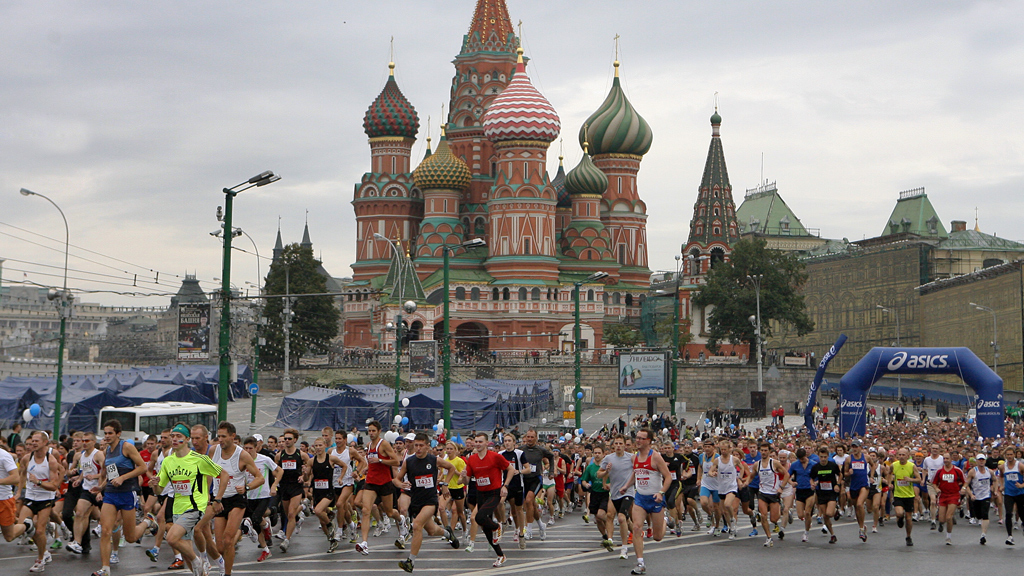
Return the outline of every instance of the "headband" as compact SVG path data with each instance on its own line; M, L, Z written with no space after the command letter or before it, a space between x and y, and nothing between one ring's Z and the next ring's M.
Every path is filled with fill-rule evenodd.
M189 437L191 433L189 428L183 424L178 423L172 428L171 432L176 432L181 434L187 437Z

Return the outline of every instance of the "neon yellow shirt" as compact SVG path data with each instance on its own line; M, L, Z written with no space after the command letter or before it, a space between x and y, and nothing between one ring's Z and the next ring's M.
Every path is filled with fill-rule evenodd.
M915 475L915 465L911 460L905 464L901 464L898 460L891 464L895 482L894 497L899 498L914 498L913 482Z
M173 452L163 460L158 480L161 490L168 484L172 485L174 498L173 509L173 514L182 514L191 510L205 511L209 501L209 478L219 476L222 468L205 455L191 451L183 457L179 457Z
M461 472L466 468L466 463L462 458L457 456L452 460L448 460L455 468L456 472L449 484L449 489L459 489L465 486L459 481Z

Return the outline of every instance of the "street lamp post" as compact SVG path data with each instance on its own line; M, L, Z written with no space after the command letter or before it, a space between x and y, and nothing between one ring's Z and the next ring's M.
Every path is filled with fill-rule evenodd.
M989 312L992 316L993 326L993 338L990 344L993 349L993 371L997 374L999 351L996 313L991 307L980 305L972 302L968 304L979 311Z
M406 331L404 327L402 312L396 314L395 322L387 325L386 330L395 332L395 383L394 414L398 415L400 411L401 369L402 340ZM403 309L407 314L411 314L415 313L417 306L416 301L408 300L403 305ZM449 421L446 419L446 425Z
M673 299L672 363L671 366L671 391L670 414L676 417L677 389L678 368L677 364L679 356L679 343L680 335L679 331L680 285L680 277L683 264L681 255L676 255L675 258L677 263L676 267L675 284Z
M231 318L230 301L231 297L230 288L231 242L233 234L232 217L233 199L239 193L254 187L261 187L280 180L280 176L275 175L273 171L265 171L231 188L224 188L225 200L223 216L223 224L225 232L223 237L222 276L221 296L222 300L222 314L221 318L219 352L220 356L219 367L218 408L218 421L226 421L227 403L229 393L231 360L230 355L230 322Z
M763 366L761 346L762 346L761 329L760 302L760 291L763 274L757 274L755 275L747 275L748 280L752 282L755 288L756 300L756 316L752 316L750 319L755 328L755 330L758 376L758 392L763 392Z
M893 313L896 324L896 344L898 348L901 344L901 333L899 316L898 311L886 307L882 305L876 305L876 308L881 310L885 313ZM901 375L897 373L897 400L902 397Z
M592 274L583 280L574 283L574 370L574 377L575 385L574 390L575 412L575 426L577 430L582 427L581 369L581 339L580 300L580 289L582 285L596 282L607 277L607 273L599 271Z
M261 343L261 328L266 323L266 319L263 315L262 306L262 300L260 300L260 309L256 316L256 336L253 351L253 384L256 384L258 389L259 365L259 358ZM257 245L252 237L239 227L238 231L245 235L253 245L256 257L257 267L257 278L259 283L257 287L259 297L263 295L263 279L261 274L260 259ZM250 434L255 430L256 413L258 392L251 395Z
M46 200L58 210L64 222L66 235L65 242L65 256L63 282L63 289L59 295L53 290L48 295L48 299L53 300L59 298L60 328L59 347L57 361L57 369L55 391L54 409L53 438L59 438L60 432L62 388L63 360L66 343L66 323L72 312L71 301L67 286L67 276L69 252L69 229L67 220L61 208L51 199L45 195L21 188L20 193L24 196L37 196Z
M454 248L443 244L443 319L442 356L443 418L445 423L450 426L451 419L450 394L450 383L451 379L450 366L451 345L450 314L449 271L449 257L458 247L467 250L474 248L486 246L484 239L476 238L464 242Z

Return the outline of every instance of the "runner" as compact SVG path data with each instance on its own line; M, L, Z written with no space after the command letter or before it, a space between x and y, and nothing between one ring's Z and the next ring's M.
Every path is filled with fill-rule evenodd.
M60 468L55 457L49 453L48 438L45 432L35 431L29 435L26 442L28 453L21 459L21 468L26 473L21 480L24 498L19 519L27 527L26 534L36 544L37 560L30 569L30 572L44 572L46 563L51 562L51 555L47 548L46 528L60 481Z
M282 478L279 484L278 494L284 513L283 522L287 522L284 537L279 545L282 552L287 552L295 529L304 494L302 480L302 467L306 459L305 454L294 447L299 434L297 430L290 428L285 429L281 437L283 448L278 452L276 462L283 470Z
M212 503L208 502L205 512L195 528L193 544L204 566L204 571L211 575L218 575L223 574L224 562L215 543L211 526L217 513ZM190 438L194 451L205 456L210 456L214 448L210 444L209 430L203 424L198 424L191 427ZM212 488L213 478L207 478L209 493L213 493Z
M508 474L502 483L502 472L509 468L509 462L495 452L488 450L488 436L484 433L476 433L474 451L466 460L466 467L460 474L462 483L471 476L474 480L477 488L477 507L474 520L483 529L486 539L498 557L491 567L499 567L505 564L506 560L500 545L502 530L501 524L494 522L493 514L500 500L507 497L508 485L516 474Z
M975 458L975 464L968 473L965 479L965 491L970 501L970 515L973 521L979 521L981 528L980 545L986 545L992 487L993 473L986 467L987 459L985 454L978 454Z
M685 469L689 470L689 476L685 471L681 479L682 500L685 505L685 511L689 513L694 523L692 531L696 532L701 530L700 524L702 520L700 510L698 485L701 483L703 472L699 456L693 452L693 443L688 439L683 445L683 456L686 460Z
M913 546L912 533L913 522L906 516L913 512L915 496L913 486L913 482L921 483L921 472L914 463L909 461L909 450L905 447L899 449L897 453L898 460L891 465L890 478L890 483L894 488L894 494L893 503L897 518L897 527L902 528L906 525L906 546Z
M784 529L778 526L780 515L780 493L782 486L786 485L788 479L785 465L773 457L774 452L770 443L762 442L759 448L761 457L756 465L757 476L759 480L758 497L758 509L766 536L765 547L775 546L770 525L774 524L778 530L780 540L784 539L785 535Z
M939 532L946 531L946 545L952 545L952 533L954 522L954 514L960 502L960 496L965 484L965 479L963 471L953 465L953 461L948 452L942 455L944 465L936 472L933 481L938 490L938 499L937 516L939 524Z
M829 451L827 446L823 445L818 450L819 462L811 467L811 483L814 488L818 509L824 520L825 527L830 535L829 543L833 544L838 541L832 523L837 510L838 497L842 489L843 476L842 471L834 460L829 459Z
M796 507L798 518L804 522L804 529L802 537L802 542L808 541L812 517L815 504L815 493L811 481L811 470L814 465L807 452L806 448L801 447L796 450L796 460L790 466L789 471L791 482L795 485L796 501Z
M457 472L448 476L446 483L447 494L445 494L441 520L443 525L449 528L454 532L457 525L462 525L464 535L468 532L469 524L465 510L466 486L459 480L459 474L465 467L464 459L460 455L459 446L449 439L444 446L444 459L452 464Z
M128 542L139 542L146 531L158 525L153 515L147 515L142 523L136 524L136 509L139 486L138 477L146 472L147 467L135 446L119 438L123 427L118 420L112 419L104 423L103 428L106 448L103 454L104 467L101 471L103 492L100 521L101 529L100 551L102 566L93 576L108 576L110 572L110 564L119 562L118 552L111 552L112 543L111 538L119 521L124 539Z
M217 432L218 445L214 449L211 460L229 475L228 487L224 490L219 489L220 480L214 480L212 491L221 494L226 494L222 501L223 508L214 519L216 543L223 562L225 576L230 576L234 562L236 535L247 510L247 492L261 486L265 481L263 474L256 466L250 454L236 444L236 428L232 423L224 421L219 424Z
M256 562L262 562L271 557L270 547L271 537L269 527L269 523L265 523L265 518L277 493L278 487L283 471L272 458L257 451L258 441L255 437L247 437L244 442L244 449L253 460L255 465L264 478L265 482L248 491L246 513L241 525L242 532L261 548L261 553ZM251 485L255 477L246 471L246 485Z
M927 485L927 495L929 502L927 509L928 514L931 521L930 526L931 530L935 530L938 526L937 517L938 497L938 489L934 482L935 475L939 469L943 468L944 462L944 458L940 453L940 446L937 444L932 444L929 448L929 455L922 460L922 467L926 473L925 478Z
M537 443L538 435L536 430L532 428L523 436L523 443L521 447L524 464L522 472L522 481L524 485L524 495L525 519L528 539L531 535L531 526L536 523L540 532L540 538L542 542L546 537L546 529L541 518L541 510L536 501L537 497L544 493L542 473L544 469L542 463L546 460L551 471L555 468L554 453L546 447Z
M328 541L327 553L333 553L340 543L337 533L337 516L333 520L329 514L329 509L334 505L336 497L332 483L335 468L341 468L343 476L349 468L338 456L326 453L326 441L322 437L314 440L313 445L314 455L304 465L306 483L312 485L312 496L311 501L314 507L314 513L320 521L320 526Z
M710 476L717 479L719 496L721 500L721 508L724 522L728 532L730 541L736 539L736 530L735 521L740 502L738 494L740 489L745 486L749 475L749 470L744 462L734 456L732 452L733 446L731 441L723 440L720 445L720 455L715 459L710 472Z
M215 513L223 510L223 495L230 482L228 472L222 469L207 456L190 449L188 440L192 432L184 423L178 423L171 429L170 438L173 451L163 461L157 483L161 489L172 486L173 498L168 503L172 508L172 524L166 535L167 542L180 554L195 576L204 576L204 563L197 556L191 542L195 528L202 518L210 500L208 479L215 476L219 481L218 492L214 495L213 506Z
M665 506L665 496L669 489L672 481L668 468L660 453L651 448L653 432L646 428L637 431L636 442L638 451L632 460L632 474L629 483L635 483L636 491L635 501L632 510L633 547L637 560L637 565L630 574L639 575L646 574L646 568L643 556L644 546L644 526L646 521L650 524L654 541L659 542L663 539L665 530L665 517L663 513ZM626 492L624 487L619 489L620 495Z
M589 494L588 511L592 516L602 538L601 544L610 552L614 552L614 545L609 535L613 532L614 523L609 521L608 508L609 492L604 480L598 477L598 472L604 456L604 445L600 443L592 447L593 458L584 471L580 481L581 485Z
M1005 505L1004 525L1008 536L1005 542L1006 545L1015 545L1012 533L1015 521L1015 509L1018 515L1024 516L1024 461L1017 460L1015 448L1008 446L1003 450L1004 460L998 468L1002 480L1003 490L1003 498Z
M18 503L15 493L21 483L21 474L19 465L12 454L0 447L0 529L6 542L10 542L25 534L29 534L34 527L34 522L28 518L22 521L18 522Z
M668 466L671 483L664 499L669 517L673 528L672 533L678 536L682 535L683 504L682 506L681 481L684 467L689 462L681 455L675 453L675 447L671 441L665 441L660 444L661 456Z
M869 496L869 468L867 459L864 455L860 440L854 440L849 457L846 461L843 471L845 477L849 478L849 490L850 502L854 509L855 516L859 527L859 538L866 543L867 537L865 522L866 511L865 506Z
M347 443L347 436L343 429L335 432L335 446L331 453L345 464L344 473L341 467L335 466L332 484L337 495L336 508L336 521L342 528L342 532L338 537L343 540L347 536L354 537L357 529L355 523L351 520L353 512L353 497L354 481L356 468L365 469L366 463L358 451L349 447Z
M885 513L885 501L890 488L888 479L890 474L890 468L881 460L873 447L868 454L869 480L868 494L870 509L873 516L873 522L872 533L876 533L883 522L882 517Z
M699 496L701 505L707 515L709 527L708 535L717 536L721 521L721 501L718 489L718 479L710 474L712 468L717 458L717 449L713 441L709 439L702 444L704 449L699 458L701 471Z
M96 448L96 437L94 433L88 432L83 434L80 444L81 450L75 457L74 467L78 472L77 477L71 482L79 488L78 498L74 511L74 518L73 541L69 543L66 548L73 553L78 554L88 553L90 539L89 530L90 519L94 509L100 508L101 500L100 492L101 470L105 469L104 457L102 452Z
M446 533L453 548L458 548L459 542L451 527L442 528L435 523L433 517L438 507L438 479L439 469L445 469L449 475L456 472L454 464L428 453L429 439L425 433L417 433L412 442L414 453L403 461L393 482L398 487L410 492L409 514L412 519L412 530L410 552L407 558L399 563L399 567L409 573L413 571L415 561L421 548L424 530L433 537Z
M382 516L393 518L399 523L400 538L404 539L407 533L404 519L392 508L394 489L392 482L392 466L399 466L401 462L390 443L380 437L381 423L372 420L367 426L370 441L366 457L368 464L365 483L362 492L362 516L361 531L362 541L355 546L359 554L368 555L369 551L367 540L370 528L370 521L373 505L379 501Z
M520 550L526 550L526 527L524 519L524 500L525 496L523 480L521 472L524 464L522 451L516 448L516 440L513 434L504 434L503 443L504 450L500 454L511 464L510 469L507 473L516 475L508 485L508 495L505 502L510 508L509 512L514 521L516 532L512 540L518 543ZM459 461L452 462L459 470ZM453 474L450 481L454 481L457 475ZM454 443L448 442L452 447L454 447ZM460 466L465 467L464 460ZM464 511L461 517L465 518ZM451 522L454 523L454 516Z
M616 434L612 442L613 451L603 458L598 472L597 477L603 480L608 488L610 501L607 512L611 517L608 524L612 526L617 518L620 530L620 559L627 559L630 533L630 521L635 493L635 487L631 481L632 477L633 455L625 451L625 438L620 434Z

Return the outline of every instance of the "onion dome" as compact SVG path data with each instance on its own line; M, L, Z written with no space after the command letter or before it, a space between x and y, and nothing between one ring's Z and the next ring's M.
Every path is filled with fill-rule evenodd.
M397 84L394 77L394 62L389 62L390 75L382 91L369 107L364 117L364 132L370 137L393 136L415 138L419 127L419 120L415 109L402 93Z
M483 118L484 135L493 142L520 140L550 143L557 138L560 132L560 119L550 103L532 84L526 72L522 55L523 49L519 48L516 70L512 79L500 94L495 97Z
M612 88L602 105L587 120L579 135L581 146L585 140L590 142L592 155L613 154L627 154L641 156L649 151L652 141L652 132L650 126L636 111L626 97L620 85L619 72L619 61L614 61L615 73Z
M550 181L556 192L557 202L556 208L571 208L571 202L570 195L567 190L564 182L566 174L563 163L564 156L559 155L559 167L555 177Z
M460 191L465 190L471 182L472 175L466 163L451 152L443 128L442 134L436 150L427 158L422 161L412 174L415 185L422 190L435 189L455 190Z
M586 194L595 195L602 195L608 187L608 177L594 165L587 151L588 145L584 141L584 154L577 166L568 172L565 178L565 189L572 195Z

